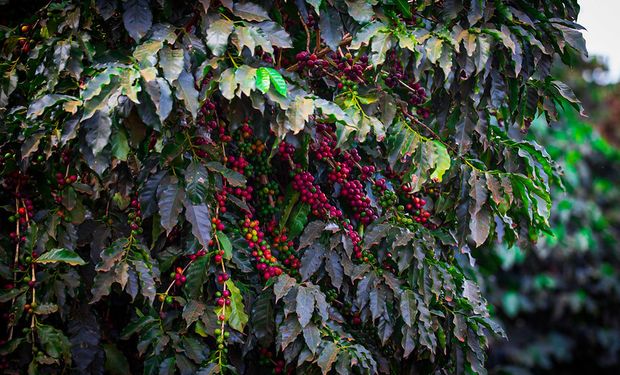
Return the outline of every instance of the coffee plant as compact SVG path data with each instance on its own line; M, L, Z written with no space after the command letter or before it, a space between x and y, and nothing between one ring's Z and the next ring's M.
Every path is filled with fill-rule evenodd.
M1 190L0 307L4 322L0 364L6 373L210 374L215 373L485 373L485 351L490 338L503 336L470 269L476 265L471 250L496 244L535 243L541 234L550 231L551 186L560 185L559 169L540 144L523 138L534 118L556 119L556 106L581 107L573 92L549 73L555 57L569 63L585 54L576 0L419 0L195 1L173 0L74 0L21 2L2 0L0 108Z

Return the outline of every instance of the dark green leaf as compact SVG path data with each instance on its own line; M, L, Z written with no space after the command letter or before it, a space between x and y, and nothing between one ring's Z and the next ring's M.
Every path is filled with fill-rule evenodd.
M149 31L152 25L152 15L149 2L148 0L125 0L124 4L123 21L125 28L130 36L137 42Z
M87 263L76 253L70 250L61 248L57 248L48 251L38 257L34 262L43 264L50 263L56 263L60 262L75 266L76 265L83 265Z

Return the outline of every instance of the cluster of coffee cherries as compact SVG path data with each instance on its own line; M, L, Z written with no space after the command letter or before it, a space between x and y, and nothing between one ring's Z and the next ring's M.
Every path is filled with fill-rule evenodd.
M182 286L186 281L186 276L183 274L184 272L183 268L179 267L176 267L175 271L170 274L170 277L174 279L174 284L177 286Z
M334 59L338 61L336 68L340 75L340 82L344 84L343 81L356 83L365 81L363 76L365 71L368 67L368 55L361 55L358 59L354 59L350 52L343 55L338 51L334 57ZM353 91L357 91L356 87Z
M249 164L249 162L242 156L234 157L236 156L231 155L227 157L227 161L229 168L242 174L244 173L245 169Z
M426 91L422 88L418 82L414 82L410 85L413 91L409 91L409 96L408 101L412 106L417 107L416 112L418 115L424 119L427 119L430 115L430 111L426 108L422 106L426 100L427 96Z
M221 191L216 192L215 196L219 210L222 214L227 212L226 203L228 194L226 190L226 189L219 190Z
M237 146L241 154L249 155L253 153L257 146L252 143L254 142L249 141L253 135L253 130L246 120L236 132L235 132L237 140Z
M342 212L334 206L329 203L326 195L323 193L318 185L314 183L314 176L310 173L298 166L292 173L293 178L292 187L300 193L300 200L305 203L309 204L313 215L319 217L325 218L330 217L338 218L342 216Z
M34 214L34 205L28 194L24 192L25 188L30 180L29 175L22 174L17 171L12 171L3 181L3 188L7 191L13 191L13 195L17 206L14 214L8 217L9 222L18 224L20 233L24 233L28 227L28 223L32 218ZM12 241L16 243L21 242L25 242L26 237L22 235L20 237L17 230L9 232L9 236Z
M225 228L225 226L222 221L217 217L211 218L212 228L215 231L223 231Z
M206 255L206 251L205 249L201 249L193 254L191 254L188 256L191 262L195 261L198 258Z
M272 228L273 246L274 252L281 261L282 264L290 270L290 274L293 276L298 273L298 271L301 266L301 262L295 251L294 242L287 237L286 232L286 228L283 228L281 232L274 224Z
M30 53L31 47L27 37L19 37L18 39L18 43L20 47L20 52L26 54ZM30 32L32 28L29 24L25 24L21 26L20 25L20 30L21 34L26 35Z
M262 175L266 176L270 175L272 171L272 167L269 160L269 156L267 152L261 151L261 153L256 153L251 157L252 162L246 169L246 175L258 177Z
M299 65L300 69L306 68L306 67L311 69L314 68L326 68L330 65L328 61L320 58L315 54L307 51L301 51L294 57Z
M131 231L131 235L135 237L143 233L142 222L142 215L141 210L140 203L137 198L133 198L130 204L132 210L128 214L128 219L127 223L129 224Z
M218 284L224 284L228 279L229 281L230 276L227 272L223 271L219 273L218 273L216 277L216 280Z
M22 194L22 199L20 199L21 206L17 209L16 213L8 218L9 222L19 222L23 229L25 229L25 226L29 220L33 217L34 213L34 206L32 200L28 197Z
M249 185L245 187L238 187L226 186L223 188L226 194L231 194L241 199L248 200L248 201L252 199L252 194L254 190L255 189L251 186Z
M336 300L337 300L338 296L338 293L336 289L330 289L325 292L325 294L327 302L331 303Z
M57 172L55 176L59 188L61 188L66 185L68 185L74 183L78 180L78 176L74 174L72 174L66 177L65 176L62 172Z
M317 132L320 136L319 142L315 142L312 146L312 150L314 151L314 156L319 160L330 159L337 155L336 144L337 146L336 136L334 132L333 128L326 124L319 122L317 125Z
M376 172L376 170L375 166L371 166L373 165L369 166L362 166L360 169L360 179L365 181L366 180L370 179Z
M225 142L229 142L233 139L227 132L227 128L226 124L222 122L218 122L217 115L217 103L213 100L207 99L203 104L200 110L200 116L197 120L197 124L211 134L211 138L214 139L216 135L220 141Z
M388 56L389 66L389 71L385 73L384 81L386 85L391 88L396 87L399 83L405 76L402 64L399 60L396 51L391 51Z
M266 182L266 183L259 187L256 193L256 207L257 213L260 218L267 218L273 216L277 209L274 198L279 194L279 185L276 181L270 180Z
M281 160L288 160L292 158L295 151L295 147L291 144L286 142L287 141L283 141L279 143L278 148L278 154Z
M397 194L393 191L387 189L386 180L382 178L375 180L375 181L372 187L374 195L379 197L378 200L379 205L385 210L395 207L398 203L398 198Z
M235 157L234 155L229 155L226 159L229 168L241 174L244 174L246 169L250 163L242 156ZM238 187L225 186L224 190L226 194L232 194L236 196L241 199L250 200L252 197L253 187L248 185L249 186L243 187L236 186Z
M437 198L440 196L440 189L434 184L426 186L425 185L424 192L425 194L429 196L431 196Z
M425 199L421 198L418 194L413 194L410 186L405 184L400 188L405 195L403 200L407 203L402 206L397 207L400 211L404 210L410 214L415 222L428 226L433 226L429 221L431 215L429 211L425 210L424 207L427 203ZM428 223L430 225L425 225Z
M364 225L367 225L376 220L377 216L375 212L371 207L371 201L365 192L362 183L358 180L352 180L344 183L341 188L340 195L345 198L346 198L353 211L353 218Z
M328 180L332 183L337 183L344 184L347 179L348 179L351 172L351 167L346 163L338 161L334 163L332 168L328 174Z
M362 250L361 245L362 239L360 235L349 221L348 221L343 224L343 227L347 236L351 240L353 247L353 252L356 259L360 259L365 262L369 262L373 258L368 253Z
M225 344L225 339L227 339L230 337L230 333L227 331L220 328L216 328L214 331L215 337L216 335L216 340L218 344L218 349L226 352L227 350L225 347L224 342ZM230 299L227 300L230 301ZM221 292L216 292L219 293ZM218 300L219 302L219 297Z
M272 254L270 246L266 240L264 233L261 229L258 220L254 220L249 216L240 222L241 229L241 233L252 253L251 253L255 260L257 270L261 272L264 280L267 280L275 276L279 276L283 272L279 265L278 259Z
M229 290L225 289L222 292L218 291L216 293L216 304L221 307L222 306L230 306L231 302L230 298L231 294Z
M274 361L272 352L265 348L261 348L259 352L260 356L259 361L260 366L269 367L273 365L273 374L280 374L285 373L285 368L286 364L284 360L280 359Z

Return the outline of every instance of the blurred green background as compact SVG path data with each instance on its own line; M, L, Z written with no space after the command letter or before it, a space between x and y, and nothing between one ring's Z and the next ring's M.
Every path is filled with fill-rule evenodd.
M590 77L606 68L593 59L569 70L559 71L555 74L568 83L584 103L588 117L583 118L569 108L562 112L560 122L550 126L540 119L534 123L529 135L545 146L552 157L560 163L564 171L564 189L554 187L555 205L552 215L553 236L549 236L533 247L497 247L491 252L475 254L481 266L481 279L497 316L507 330L509 341L498 340L491 344L489 368L495 374L620 374L620 172L620 84L601 85L589 81Z

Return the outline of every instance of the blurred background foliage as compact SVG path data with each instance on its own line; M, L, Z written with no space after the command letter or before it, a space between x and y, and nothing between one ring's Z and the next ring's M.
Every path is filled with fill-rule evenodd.
M489 300L507 332L510 340L494 342L491 346L489 368L494 374L620 374L620 254L619 250L620 226L620 84L598 85L591 79L606 68L594 59L556 73L573 88L584 103L588 117L584 118L570 109L563 110L560 123L549 126L541 120L535 122L530 131L532 136L548 147L549 154L563 166L565 191L556 187L552 220L554 235L541 240L534 248L505 247L497 246L490 252L476 254L481 266L480 280L484 283Z

